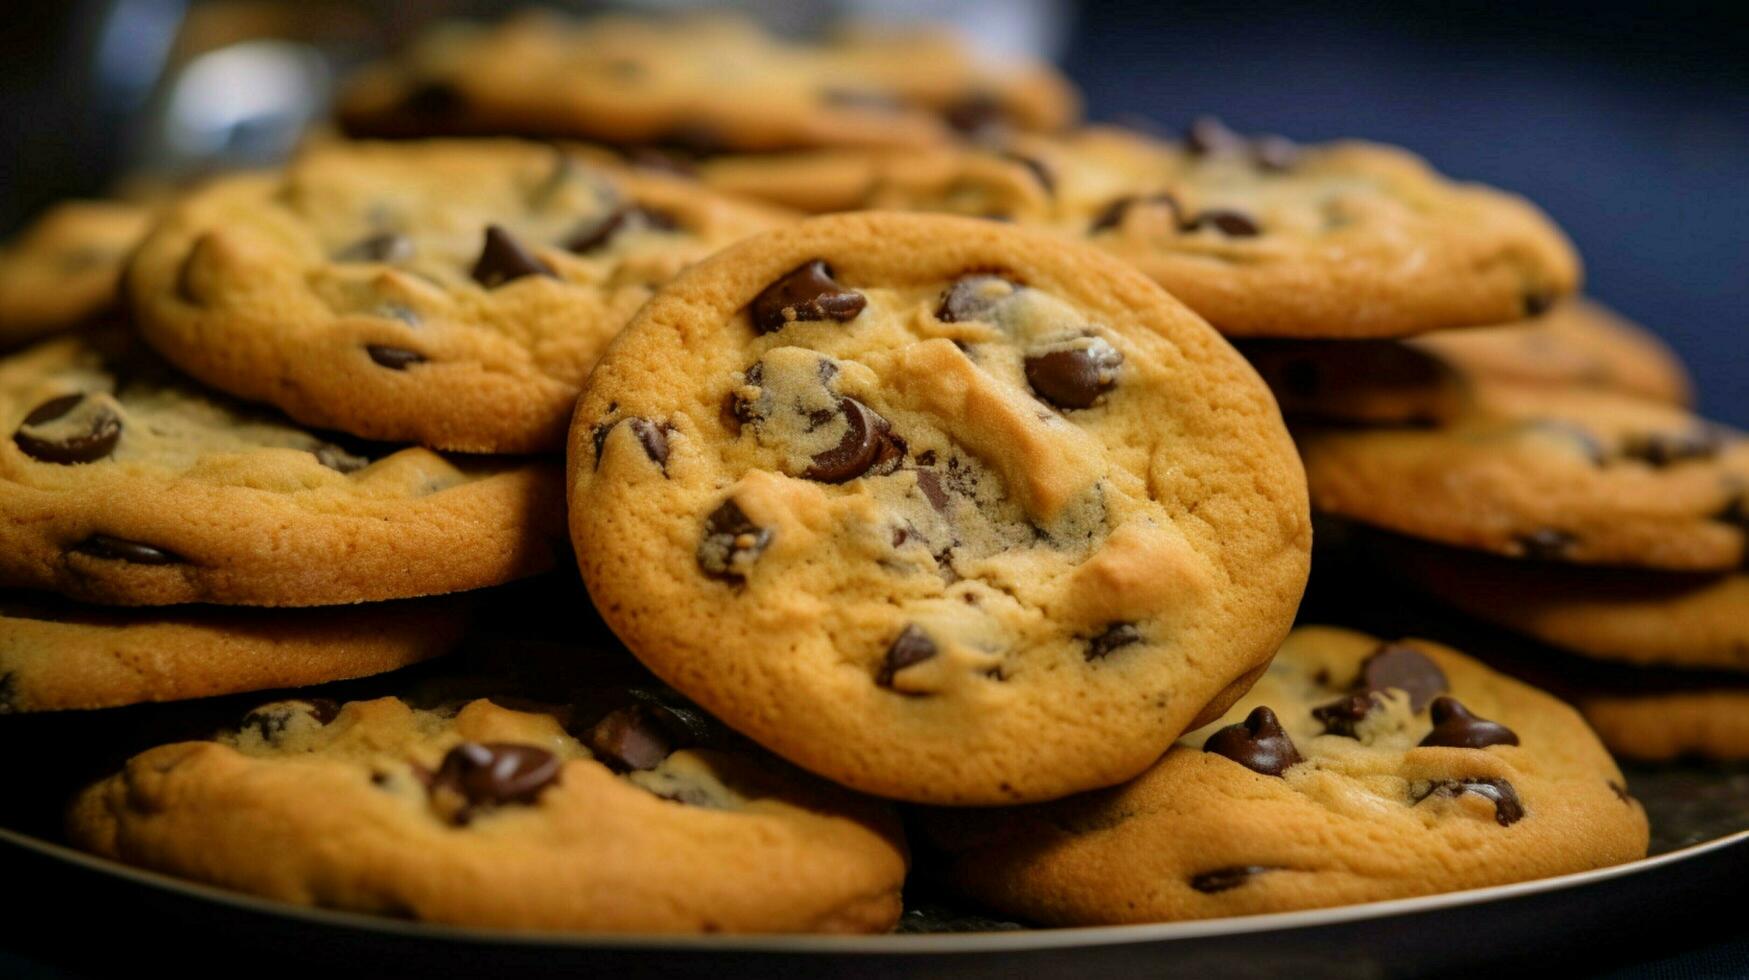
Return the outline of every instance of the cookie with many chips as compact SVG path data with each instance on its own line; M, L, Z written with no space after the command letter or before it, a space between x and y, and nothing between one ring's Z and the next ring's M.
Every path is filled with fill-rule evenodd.
M548 461L447 456L423 449L344 442L209 393L180 377L130 337L114 329L50 339L0 361L0 586L52 590L83 601L127 606L198 602L279 606L346 604L482 588L550 568L563 527L560 475Z
M527 13L494 26L449 24L423 35L400 59L369 67L352 80L337 107L342 125L355 136L515 135L586 139L618 144L674 146L692 152L831 146L915 147L941 143L959 136L993 137L1012 129L1053 130L1073 122L1079 101L1070 84L1046 64L1012 59L1001 65L983 60L953 35L933 30L849 29L813 42L778 38L744 19L721 15L650 17L618 16L572 21L547 13Z
M1085 925L1195 919L1279 912L1425 895L1583 871L1637 859L1648 850L1648 822L1609 755L1572 708L1449 649L1420 639L1385 643L1355 631L1305 626L1295 631L1257 685L1217 722L1184 736L1146 774L1124 786L1038 806L986 811L930 811L921 818L927 835L946 855L946 877L962 891L1001 912L1045 925Z
M445 923L521 930L621 932L879 932L896 922L907 859L897 820L888 808L803 775L721 732L696 709L655 692L606 690L578 705L517 702L514 709L486 700L420 709L394 697L348 703L289 701L259 707L232 733L147 750L76 799L67 826L76 845L115 860L281 901Z
M1479 185L1454 183L1405 150L1370 143L1344 142L1299 146L1272 138L1248 139L1204 120L1180 142L1167 142L1111 127L1092 127L1060 138L1019 136L998 148L947 149L918 153L833 152L797 157L730 159L702 164L703 178L715 186L815 210L874 208L943 211L1040 226L1127 259L1227 335L1249 337L1342 338L1403 336L1441 328L1497 324L1541 313L1579 285L1579 260L1561 231L1527 200Z
M1144 769L1179 732L1214 717L1254 679L1288 628L1306 580L1310 532L1299 464L1266 387L1221 337L1141 275L1094 249L992 223L946 216L870 213L824 217L749 240L692 268L653 299L602 360L578 405L568 457L572 536L590 592L611 628L661 677L781 756L857 789L912 800L967 804L1035 800L1120 781Z
M771 209L730 201L679 178L630 169L573 151L509 142L357 144L315 144L281 173L219 179L178 202L142 246L127 274L128 293L145 339L177 366L211 386L244 398L274 404L301 422L372 438L467 452L525 453L559 448L577 390L600 351L653 290L685 265L753 231L785 220Z

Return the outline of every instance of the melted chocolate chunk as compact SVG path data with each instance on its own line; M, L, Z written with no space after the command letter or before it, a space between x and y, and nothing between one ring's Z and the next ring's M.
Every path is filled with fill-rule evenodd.
M1105 341L1095 338L1090 346L1052 350L1026 357L1024 365L1025 375L1031 388L1045 401L1061 409L1083 409L1092 406L1100 396L1114 387L1123 358L1122 353Z
M1290 767L1303 761L1297 749L1272 710L1260 705L1251 712L1243 722L1227 726L1213 733L1204 744L1203 751L1218 754L1261 774L1279 777Z
M672 215L640 205L624 205L579 227L565 242L563 248L575 254L585 254L604 247L620 234L633 229L646 229L658 231L675 231L681 226Z
M1641 460L1656 468L1664 468L1679 462L1715 458L1723 447L1723 440L1717 432L1709 428L1699 428L1687 432L1675 433L1649 433L1630 436L1623 441L1619 452L1624 458Z
M1362 692L1348 695L1336 701L1312 708L1312 716L1325 726L1325 734L1332 734L1350 738L1357 738L1356 728L1378 703L1371 692Z
M1170 210L1174 227L1182 225L1182 211L1174 196L1168 193L1161 192L1151 195L1125 195L1111 201L1094 219L1088 229L1088 235L1095 235L1121 226L1131 209L1138 206L1163 204Z
M557 272L522 246L508 231L497 225L488 225L481 252L471 272L471 277L487 289L494 289L526 276L541 276L557 278Z
M771 543L774 533L771 529L753 524L733 500L728 498L707 518L704 535L697 550L696 559L701 569L709 576L729 581L744 581L752 564Z
M595 453L595 467L599 467L605 442L612 429L621 424L627 425L638 440L647 457L665 471L669 453L667 433L671 429L641 417L633 416L598 425L591 431Z
M903 459L906 451L903 440L892 434L888 421L854 398L840 398L836 410L847 422L846 432L837 446L812 457L812 463L803 474L805 478L827 483L843 483L871 472L882 475L893 472Z
M1084 658L1089 661L1102 659L1114 651L1123 647L1141 642L1143 638L1134 623L1120 622L1111 624L1103 631L1090 639Z
M936 318L943 322L968 322L986 320L994 309L1020 289L1020 285L1002 276L991 274L973 274L964 276L954 282L944 294L935 312Z
M1212 227L1228 237L1254 237L1261 234L1261 228L1252 217L1242 212L1228 209L1216 209L1202 212L1181 226L1184 231L1194 231L1206 227Z
M917 487L938 514L946 514L949 506L949 496L943 485L939 474L931 470L923 469L916 471Z
M1524 535L1520 535L1516 540L1520 546L1524 557L1528 559L1550 561L1563 559L1577 542L1577 537L1567 532L1552 528L1542 528Z
M921 628L914 624L908 624L890 644L875 681L880 687L891 688L896 674L903 669L933 658L938 652L936 644Z
M369 236L342 249L334 255L335 261L353 263L399 263L411 259L416 251L413 242L404 235L386 232Z
M748 306L754 329L761 334L780 330L792 322L830 320L843 323L853 320L866 307L866 299L861 293L846 289L834 279L830 266L824 260L812 260L791 271L764 289Z
M1492 745L1519 745L1519 737L1506 726L1474 715L1457 700L1446 695L1432 700L1430 715L1435 727L1419 744L1425 747L1481 748Z
M1277 869L1267 866L1234 866L1213 870L1195 875L1190 880L1190 885L1194 890L1207 894L1212 894L1227 891L1245 884L1253 877Z
M1411 710L1418 713L1436 696L1449 690L1449 682L1440 667L1419 650L1406 644L1393 643L1382 645L1362 663L1359 690L1382 692L1393 688L1409 693Z
M142 565L167 565L184 563L185 559L170 551L149 545L103 534L93 534L72 547L71 551L98 559L122 561Z
M1494 804L1496 822L1502 826L1509 826L1523 818L1525 811L1515 789L1508 781L1493 779L1465 779L1461 780L1446 780L1435 783L1413 802L1418 803L1432 796L1452 798L1464 793L1471 793L1489 800Z
M71 394L52 399L39 405L28 414L14 436L14 442L22 452L42 462L64 465L90 463L106 458L113 452L121 436L123 427L121 419L108 407L100 406L88 412L73 431L56 432L52 437L33 430L65 418L81 406L87 397L82 394Z
M443 790L461 797L468 805L456 814L456 823L466 823L471 808L516 804L530 804L559 778L562 766L557 756L542 748L525 744L464 742L447 752L431 781L429 790L434 794Z
M599 720L588 732L585 742L597 758L612 769L621 772L653 769L662 762L678 747L651 707L643 704L636 704L610 712Z
M373 362L382 367L399 371L404 370L413 365L426 362L427 358L421 353L407 349L373 344L366 346L366 352Z

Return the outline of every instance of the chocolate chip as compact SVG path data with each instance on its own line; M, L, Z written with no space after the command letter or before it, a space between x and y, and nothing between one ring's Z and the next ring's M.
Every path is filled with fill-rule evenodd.
M122 561L143 565L166 565L184 563L186 559L165 549L103 534L93 534L72 547L71 551L98 559Z
M255 730L264 741L276 742L298 715L308 715L320 725L327 725L337 717L341 706L335 700L324 698L316 698L300 701L290 701L261 706L248 712L239 723L238 731Z
M830 266L823 260L815 259L796 268L765 288L750 304L749 309L754 328L760 335L780 330L792 322L832 320L838 322L852 321L866 306L866 298L860 293L846 289L834 279Z
M524 248L509 232L497 225L488 225L481 252L470 275L485 288L492 289L527 276L542 276L557 278L556 271Z
M998 99L987 93L977 93L948 106L942 112L943 120L956 132L974 141L988 141L997 139L1005 133L1008 125L1007 112Z
M1232 866L1197 874L1190 879L1190 885L1194 890L1207 894L1212 894L1227 891L1245 884L1253 877L1276 869L1266 866Z
M991 312L1021 288L1018 284L1004 277L991 274L972 274L957 279L944 294L935 312L936 319L946 323L988 320Z
M1422 652L1409 644L1390 643L1382 645L1362 663L1358 690L1382 692L1393 689L1409 693L1411 710L1418 713L1436 696L1449 690L1449 683L1441 668Z
M931 470L916 470L917 486L936 513L946 514L949 504L949 497L938 474Z
M119 441L123 427L120 417L106 405L96 404L68 432L65 425L48 434L30 431L70 416L87 400L85 394L71 394L51 399L38 406L28 414L14 436L14 441L21 451L42 462L64 465L89 463L109 457Z
M1090 639L1084 658L1089 661L1102 659L1115 650L1142 641L1142 636L1134 624L1125 622L1112 623L1103 631Z
M1220 119L1212 116L1203 116L1194 120L1185 132L1184 141L1186 149L1196 156L1207 156L1240 153L1247 148L1248 142L1245 137L1227 127Z
M802 474L805 478L827 483L842 483L871 472L879 476L893 472L905 456L905 443L890 432L890 425L884 418L854 398L840 398L835 412L846 421L846 431L837 446L812 457L811 465Z
M393 370L404 370L415 364L423 363L428 360L423 354L408 349L373 344L366 346L367 355L378 365Z
M446 791L460 797L468 805L456 814L456 823L466 823L469 808L533 803L544 790L559 778L562 766L557 756L542 748L525 744L462 742L447 753L432 778L430 789L433 794Z
M1554 303L1554 297L1545 292L1537 291L1525 292L1522 298L1523 313L1524 317L1537 317L1549 311Z
M603 247L620 234L631 229L644 229L660 231L673 231L679 228L679 223L672 215L639 205L624 205L582 225L565 241L563 247L574 254L585 254Z
M1054 195L1056 187L1055 177L1043 162L1033 157L1011 151L1002 153L1003 158L1019 164L1026 168L1041 186L1047 194Z
M1492 745L1519 745L1519 737L1504 725L1475 716L1456 699L1448 696L1441 696L1432 701L1430 713L1434 728L1419 744L1426 747L1481 748Z
M1350 738L1357 738L1356 727L1371 711L1378 704L1372 692L1366 691L1345 696L1333 702L1314 707L1311 712L1314 718L1325 725L1325 734L1332 734Z
M610 712L596 723L587 734L585 742L598 759L616 771L621 772L652 769L666 759L676 748L671 737L649 706L637 704Z
M1165 204L1171 212L1173 226L1182 225L1182 211L1176 199L1169 193L1162 192L1147 196L1127 195L1114 199L1095 217L1088 230L1088 235L1095 235L1108 230L1120 227L1131 209L1138 206Z
M1279 776L1302 759L1291 739L1281 726L1275 713L1267 707L1259 706L1251 712L1243 722L1225 727L1212 734L1204 744L1203 751L1218 754L1261 774Z
M612 429L622 423L628 425L649 459L665 471L669 453L667 434L669 428L640 417L633 416L597 425L591 433L595 450L595 466L599 467L605 442Z
M1284 137L1272 135L1263 135L1252 140L1251 145L1252 158L1260 169L1272 172L1284 172L1290 170L1298 164L1302 155L1299 145Z
M731 581L745 581L752 564L769 545L774 537L773 530L753 524L733 500L728 498L707 518L704 533L696 553L696 560L703 571L710 576Z
M1496 821L1502 826L1509 826L1523 818L1525 810L1513 786L1505 780L1489 779L1467 779L1463 780L1446 780L1434 783L1428 790L1414 800L1416 804L1432 796L1453 798L1464 793L1471 793L1490 800L1494 804Z
M875 681L880 687L891 688L897 672L932 658L938 653L937 645L921 628L914 624L908 624L890 644Z
M1623 440L1619 453L1625 458L1641 460L1657 468L1663 468L1682 461L1715 458L1723 447L1723 440L1717 432L1709 428L1698 428L1687 432L1675 433L1650 433L1631 435Z
M1552 528L1543 528L1515 538L1525 558L1549 561L1563 559L1578 540L1575 536L1567 532Z
M416 251L410 238L396 233L384 232L367 237L340 250L334 257L336 261L346 262L400 263L411 259Z
M1254 237L1261 234L1261 229L1254 219L1242 212L1228 209L1216 209L1202 212L1181 226L1184 231L1195 231L1205 227L1213 227L1228 237Z
M1034 392L1050 404L1063 409L1082 409L1092 406L1100 396L1116 385L1118 369L1123 361L1122 353L1101 338L1091 338L1091 342L1085 346L1051 350L1027 356L1024 365L1025 375Z

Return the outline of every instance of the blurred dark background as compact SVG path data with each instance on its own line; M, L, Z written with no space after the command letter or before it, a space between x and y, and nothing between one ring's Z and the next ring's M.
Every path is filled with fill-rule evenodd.
M1195 115L1214 112L1239 129L1278 132L1304 141L1355 135L1397 143L1424 154L1448 174L1501 186L1533 197L1571 233L1586 258L1590 292L1668 337L1694 367L1706 414L1749 428L1749 57L1749 3L1485 3L1456 0L1440 4L1205 2L1070 3L1065 0L864 3L755 0L750 4L786 28L805 29L839 8L893 17L956 15L976 39L998 48L1031 47L1058 58L1085 91L1092 118L1129 121L1142 116L1174 130ZM454 0L235 2L187 0L9 0L0 34L0 229L8 230L56 196L97 193L142 161L175 157L142 118L164 118L172 96L158 82L161 65L228 40L226 33L287 35L320 41L329 64L343 68L433 16L507 9L517 4ZM217 111L258 109L287 78L327 76L282 51L272 73L258 80L215 68ZM272 155L281 135L267 130L240 137L249 154ZM226 17L202 17L221 6Z

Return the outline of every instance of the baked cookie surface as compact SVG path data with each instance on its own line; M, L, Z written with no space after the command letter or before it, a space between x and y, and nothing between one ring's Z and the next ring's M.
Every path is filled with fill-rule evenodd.
M177 366L211 386L250 400L274 404L301 422L366 437L468 452L532 452L558 449L580 384L602 348L657 286L690 262L785 216L759 206L731 202L682 179L622 167L575 151L511 142L312 145L281 174L222 178L178 202L142 246L127 274L127 288L143 337Z
M1690 571L1727 571L1741 566L1749 552L1749 442L1739 433L1694 417L1681 409L1607 393L1494 383L1477 386L1469 409L1448 425L1435 428L1296 427L1315 509L1418 538L1515 557Z
M112 859L282 901L455 924L524 930L624 932L867 932L887 930L897 918L907 861L897 821L889 808L804 776L740 742L716 745L710 722L692 707L644 692L619 690L576 705L517 704L516 710L485 700L422 710L393 697L347 703L292 701L259 707L233 733L149 749L75 800L68 829L76 845Z
M339 116L349 133L366 136L516 135L587 139L620 144L677 144L692 150L766 150L820 146L924 146L1005 129L1053 130L1073 122L1080 108L1073 87L1050 67L1033 61L990 66L949 33L856 29L816 42L788 41L766 33L750 21L723 15L660 17L609 16L577 21L533 12L490 27L452 24L424 35L398 60L369 68L353 79L339 103Z
M839 152L787 158L706 161L700 174L715 186L814 210L885 208L952 212L1039 226L1094 244L1131 262L1226 335L1243 337L1340 338L1403 336L1436 329L1501 323L1540 313L1579 285L1579 263L1571 245L1547 217L1521 198L1481 186L1451 182L1406 150L1356 141L1300 146L1266 138L1253 140L1202 125L1177 144L1110 127L1090 127L1062 138L1018 137L999 149L954 149L908 154Z
M1477 382L1498 381L1553 388L1568 387L1611 392L1684 407L1692 402L1692 383L1676 354L1653 333L1620 317L1594 301L1573 298L1537 318L1510 325L1435 332L1403 340L1260 340L1242 344L1242 351L1269 384L1287 416L1371 424L1447 424L1467 409Z
M314 611L278 611L200 608L139 612L82 606L41 595L15 592L0 595L0 714L102 708L319 684L385 672L444 654L458 643L468 618L468 602L449 599L372 604Z
M1733 685L1719 684L1703 687L1634 693L1621 692L1581 695L1575 702L1603 742L1620 757L1648 761L1667 761L1685 757L1725 761L1749 760L1749 681Z
M1178 733L1219 713L1256 675L1288 627L1306 581L1310 532L1298 463L1268 391L1225 341L1146 279L1095 250L988 222L941 216L870 213L819 218L747 241L694 267L655 298L603 359L578 405L568 459L572 535L587 586L607 623L654 672L734 726L795 763L863 791L924 802L987 803L1043 799L1119 781L1145 768Z
M63 202L40 215L0 251L0 349L13 347L42 335L85 323L115 307L119 279L126 256L145 233L154 212L146 207L127 203L91 200Z
M51 590L82 601L124 605L160 605L193 602L251 605L330 605L478 589L549 568L563 527L561 475L547 461L444 456L424 449L341 444L280 418L223 400L187 383L120 330L103 330L50 339L0 361L0 586Z
M1042 805L992 811L930 811L922 817L927 834L949 855L948 879L967 894L1001 911L1045 925L1093 925L1261 914L1432 894L1588 870L1643 857L1649 841L1645 812L1627 793L1620 771L1575 711L1555 699L1437 644L1415 639L1386 644L1358 632L1303 626L1291 635L1263 677L1221 720L1185 736L1149 771L1128 785Z

